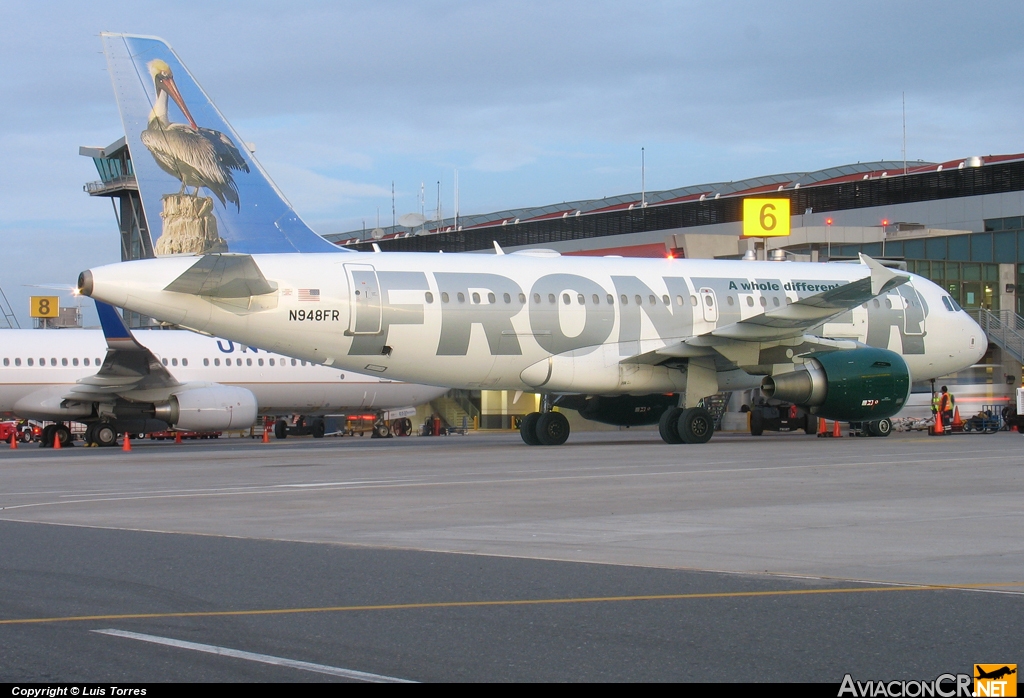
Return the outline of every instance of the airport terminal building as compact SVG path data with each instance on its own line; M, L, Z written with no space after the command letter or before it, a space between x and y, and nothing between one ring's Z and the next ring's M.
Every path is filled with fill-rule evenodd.
M492 252L494 241L507 251L530 247L550 248L567 255L593 255L818 261L845 261L864 253L932 279L981 320L989 334L990 349L982 364L948 380L969 397L967 404L1004 404L1021 381L1024 358L1024 304L1024 153L967 157L942 163L882 161L852 164L810 172L769 175L740 181L699 184L665 191L645 192L419 222L414 226L325 234L329 241L360 250L437 252ZM89 195L114 198L122 244L122 260L152 256L152 243L131 170L130 155L123 139L105 148L81 148L81 154L93 158L101 179L84 187ZM536 410L534 395L514 400L512 393L486 391L456 396L446 419L455 425L462 417L476 417L484 428L509 428L516 416ZM743 200L750 197L789 199L792 234L785 238L743 238L742 229ZM134 326L145 326L147 318L130 318Z

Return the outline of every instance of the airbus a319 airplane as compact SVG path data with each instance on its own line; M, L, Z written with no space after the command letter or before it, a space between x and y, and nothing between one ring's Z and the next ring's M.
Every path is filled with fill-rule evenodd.
M348 373L181 330L142 332L146 347L127 329L112 306L96 303L103 330L4 330L0 350L0 413L11 412L23 418L55 421L44 430L43 445L53 444L55 436L66 446L72 438L67 421L86 423L86 442L104 446L114 445L118 433L153 432L173 426L180 430L209 431L249 428L259 415L303 414L309 416L312 435L324 436L324 422L317 415L362 411L378 411L422 404L439 396L447 390Z
M544 249L495 254L357 253L329 245L299 219L168 45L159 39L105 33L103 41L148 221L164 220L156 259L116 264L84 271L78 280L81 293L173 323L322 364L406 380L461 388L537 391L545 394L544 410L522 420L521 434L526 444L560 445L569 435L568 421L551 404L580 408L583 415L617 424L657 423L666 443L700 443L711 439L714 421L701 402L719 391L756 387L824 418L879 424L901 409L913 381L941 376L976 363L988 346L983 331L941 288L921 277L894 271L863 255L859 265L669 259L565 258Z

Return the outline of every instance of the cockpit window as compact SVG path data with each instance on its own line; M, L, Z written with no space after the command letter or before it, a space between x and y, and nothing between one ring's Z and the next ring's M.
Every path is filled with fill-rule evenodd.
M963 310L956 300L951 297L950 296L950 301L955 311L961 311Z
M949 298L944 296L943 298L942 296L942 301L944 305L948 311L953 311L953 308Z

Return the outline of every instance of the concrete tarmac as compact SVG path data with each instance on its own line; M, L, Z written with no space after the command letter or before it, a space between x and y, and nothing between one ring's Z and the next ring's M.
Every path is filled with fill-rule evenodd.
M891 678L928 678L945 671L968 671L974 661L1016 661L1024 647L1017 617L1024 592L1024 461L1018 434L822 439L800 435L718 435L705 446L667 446L649 431L575 434L563 448L526 447L516 434L396 439L292 439L267 445L256 442L133 443L133 452L85 448L0 450L0 666L0 680L100 680L346 680L346 676L94 633L109 629L412 680L809 680L838 682L846 672L896 672ZM923 590L905 585L957 586L962 589ZM39 620L98 615L96 620ZM241 615L166 615L228 612Z

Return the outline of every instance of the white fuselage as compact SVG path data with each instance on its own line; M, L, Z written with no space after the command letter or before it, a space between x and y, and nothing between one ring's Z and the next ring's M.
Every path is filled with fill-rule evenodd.
M185 331L153 331L136 331L136 338L153 353L179 382L218 383L247 389L255 395L261 414L319 414L366 410L378 410L419 405L440 396L447 389L395 381L344 371ZM38 419L57 419L61 414L39 414L36 406L48 402L42 397L64 392L78 380L96 374L108 348L101 330L0 330L0 411Z
M535 251L508 255L389 253L253 255L253 260L275 291L246 299L245 304L162 290L197 262L197 257L176 257L117 264L91 270L91 295L110 304L304 360L405 380L464 388L513 389L598 394L673 392L680 388L678 370L634 359L732 325L869 275L865 265L696 260L562 257ZM808 329L808 334L856 341L903 354L914 381L941 376L977 362L988 346L983 331L965 312L943 304L944 290L922 277L910 275L911 281L820 326ZM761 370L722 374L721 387L748 387L758 382L751 375L772 371L753 355ZM756 347L764 338L751 337L747 344ZM316 302L309 301L311 288L319 291Z

